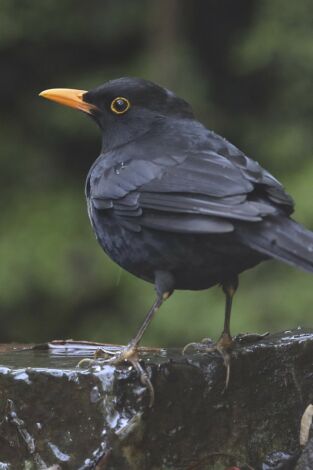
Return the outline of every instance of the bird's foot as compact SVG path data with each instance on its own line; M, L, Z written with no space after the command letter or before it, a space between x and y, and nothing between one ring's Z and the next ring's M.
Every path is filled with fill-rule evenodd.
M139 361L138 352L138 348L131 343L124 347L121 347L118 352L107 349L102 348L97 350L94 355L94 358L87 358L82 360L78 363L78 367L81 367L85 365L89 366L101 364L119 365L125 362L129 362L134 368L140 377L141 383L147 387L149 391L150 399L149 403L149 407L152 407L154 400L154 388L149 377L147 373L143 368Z
M213 352L217 351L223 358L226 369L226 373L225 386L223 392L227 389L229 383L230 373L231 352L235 345L234 341L230 335L226 333L223 333L218 341L215 344L210 338L206 338L201 341L201 343L190 343L186 345L183 349L183 354L185 354L186 350L192 347L193 348L202 352Z
M95 352L95 359L103 359L107 363L114 365L118 365L126 361L131 362L132 359L138 359L138 352L137 348L130 343L126 346L119 347L119 350L114 350L110 349L100 348Z
M252 333L241 333L237 335L233 338L233 340L235 343L244 344L242 345L254 343L258 341L260 341L269 335L269 332L266 332L262 334Z

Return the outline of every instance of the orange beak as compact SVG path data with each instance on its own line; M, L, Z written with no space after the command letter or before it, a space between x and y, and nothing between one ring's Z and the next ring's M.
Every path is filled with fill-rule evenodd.
M61 89L63 88L57 89L49 89L41 92L39 95L40 96L66 106L83 111L89 114L92 114L92 111L99 109L94 105L83 101L83 95L88 92L84 90L68 89Z

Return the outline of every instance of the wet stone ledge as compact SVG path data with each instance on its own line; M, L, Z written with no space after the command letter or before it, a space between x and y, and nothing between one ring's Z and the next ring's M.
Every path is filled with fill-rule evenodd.
M313 445L310 440L302 456L299 444L300 421L305 409L313 400L313 331L297 330L267 337L252 345L238 346L232 358L229 388L224 392L225 372L222 359L218 354L189 351L184 357L179 350L159 350L141 353L141 364L149 374L155 390L155 403L149 408L150 396L132 366L95 366L85 369L76 368L78 361L94 352L96 346L73 343L57 343L45 348L33 349L29 346L15 345L0 345L0 470L65 469L104 469L131 470L182 469L191 470L236 468L245 469L309 469L307 462L313 461Z

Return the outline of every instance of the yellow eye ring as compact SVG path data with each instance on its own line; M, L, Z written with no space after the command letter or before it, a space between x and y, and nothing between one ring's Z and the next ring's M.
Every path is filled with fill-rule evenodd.
M128 111L129 107L130 109L130 104L129 100L123 97L117 97L111 102L110 109L116 114L123 114Z

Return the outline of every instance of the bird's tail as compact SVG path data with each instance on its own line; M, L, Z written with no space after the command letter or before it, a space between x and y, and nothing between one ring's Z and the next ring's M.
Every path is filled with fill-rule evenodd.
M238 234L242 242L251 248L268 256L279 260L313 273L313 232L308 230L300 224L285 216L279 216L281 217L269 218L259 223L253 224L245 224L238 228Z

